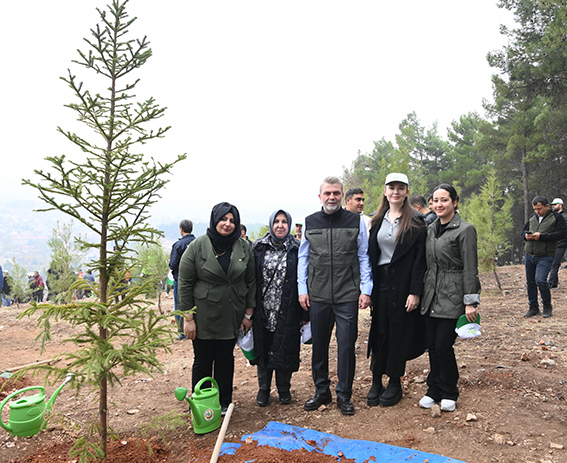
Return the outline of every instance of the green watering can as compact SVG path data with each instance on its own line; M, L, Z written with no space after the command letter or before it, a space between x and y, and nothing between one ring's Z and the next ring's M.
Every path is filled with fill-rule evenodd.
M195 434L203 434L211 432L219 428L221 424L221 408L219 400L219 391L217 381L211 377L204 377L196 385L191 398L188 395L187 388L181 387L175 389L175 396L180 401L187 400L190 406L193 420L193 426ZM211 382L213 387L209 388L200 388L206 382Z
M4 399L0 405L0 426L15 436L25 437L35 435L45 428L47 422L44 417L45 413L51 410L54 402L62 388L72 379L74 373L69 373L62 385L57 388L47 403L45 400L45 389L41 386L33 386L24 388L9 395ZM10 411L7 425L1 418L1 413L9 399L15 396L30 390L40 390L39 394L22 398L22 399L9 403Z

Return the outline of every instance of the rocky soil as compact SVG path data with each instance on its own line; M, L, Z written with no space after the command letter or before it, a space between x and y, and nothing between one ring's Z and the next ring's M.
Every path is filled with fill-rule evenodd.
M354 416L342 416L334 403L315 412L304 412L303 404L313 393L310 365L310 346L302 346L302 366L292 379L293 404L284 407L278 403L276 390L272 390L272 402L267 408L259 408L255 403L257 384L256 373L239 351L235 351L236 363L234 402L235 407L224 441L239 442L242 436L259 430L272 420L334 434L344 438L376 441L443 455L470 463L487 462L559 463L567 460L567 271L560 270L560 288L552 291L555 310L552 319L523 319L527 306L523 266L511 266L498 269L504 285L504 293L500 292L491 276L484 276L481 310L483 335L479 338L457 341L456 349L460 370L460 396L455 413L441 413L420 409L417 403L426 390L425 380L428 367L427 354L409 363L404 381L404 399L395 407L368 407L365 399L371 380L366 352L366 341L370 322L367 310L360 313L358 351L353 401L357 411ZM183 463L209 460L219 431L199 436L193 432L186 404L176 401L173 392L177 386L189 387L192 349L189 341L176 341L171 354L161 353L165 371L152 377L141 375L125 379L122 386L111 391L110 424L119 435L109 454L115 463L154 462ZM71 389L65 388L55 403L53 417L47 430L34 437L17 438L0 429L0 462L40 462L45 463L70 461L66 453L76 438L84 432L82 426L96 418L97 404L84 390L77 397ZM70 346L60 343L70 328L62 323L54 327L55 336L42 355L35 339L39 332L33 320L16 320L23 307L0 308L0 371L53 357ZM159 425L162 436L155 430L146 430L148 422L171 412L183 414L184 425L171 430ZM26 378L24 383L5 387L2 394L29 384L42 384L38 378ZM306 456L287 456L286 462L315 461ZM162 296L161 305L166 311L172 309L172 301ZM335 374L336 364L333 360L330 373ZM1 416L6 423L8 414L6 409ZM151 456L148 451L150 443L155 449ZM46 388L49 396L54 386Z

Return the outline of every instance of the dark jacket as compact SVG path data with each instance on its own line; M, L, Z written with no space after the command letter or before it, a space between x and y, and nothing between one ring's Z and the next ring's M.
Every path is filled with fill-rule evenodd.
M270 245L261 241L262 239L255 241L252 248L255 255L257 288L256 295L257 300L253 327L255 353L260 354L251 364L258 364L265 368L295 372L299 369L300 337L300 328L302 319L306 317L308 313L302 309L298 301L297 272L299 241L293 238L287 252L286 274L283 286L281 305L272 343L267 356L267 364L265 364L265 350L263 333L264 319L262 295L263 283L262 269L266 252Z
M195 236L192 234L186 234L177 240L172 246L172 250L171 250L169 266L172 271L172 273L174 280L178 279L179 264L182 256L188 246L191 242L195 240Z
M388 266L389 282L389 307L382 307L378 305L379 272L377 271L380 252L377 240L377 235L384 217L380 217L370 231L369 244L369 254L374 280L372 299L373 305L373 316L368 345L368 354L374 344L377 328L375 320L388 318L389 339L396 350L401 350L400 356L407 360L415 358L422 354L425 348L425 333L424 320L418 308L407 313L405 306L408 295L412 294L421 296L423 292L423 282L426 269L425 246L426 230L423 218L416 214L414 219L419 227L409 236L397 244L391 261ZM388 317L378 317L377 311L384 311L388 312Z
M426 214L425 214L424 218L426 226L428 226L436 220L437 216L433 211L430 211Z
M315 302L340 304L357 301L360 295L360 270L358 256L358 238L361 220L360 215L341 208L333 214L327 214L321 210L307 217L305 221L305 239L309 242L310 250L307 282L310 299Z
M3 279L3 285L2 290L1 292L5 294L7 296L11 295L12 289L12 284L11 277L9 276L5 276Z
M240 238L233 244L228 272L224 272L214 253L210 238L204 234L193 242L182 256L179 268L178 293L178 309L182 311L189 311L196 305L196 311L194 317L197 329L197 338L202 339L236 339L246 308L255 308L256 285L254 257L250 246L244 239Z
M425 287L421 313L435 318L458 319L465 311L465 305L479 303L481 287L478 272L477 235L474 227L461 219L460 214L456 213L447 226L445 231L442 235L438 236L440 220L438 219L428 227L426 247L427 271L425 277Z
M561 238L557 243L557 246L565 247L567 247L567 232L562 240ZM563 218L565 222L567 229L567 212L563 211L559 213Z
M522 238L525 242L525 252L530 255L536 257L554 257L556 250L558 241L566 237L567 230L565 221L561 213L554 212L550 208L540 223L538 214L534 212L527 221L522 230ZM540 234L539 240L526 240L525 235L528 231L532 233L539 232Z

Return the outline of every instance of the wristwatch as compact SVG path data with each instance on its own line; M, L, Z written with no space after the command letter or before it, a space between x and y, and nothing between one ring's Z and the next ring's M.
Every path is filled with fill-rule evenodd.
M246 319L251 320L253 319L253 315L250 315L246 313L245 312L244 316Z
M476 309L478 307L479 303L476 302L471 305Z

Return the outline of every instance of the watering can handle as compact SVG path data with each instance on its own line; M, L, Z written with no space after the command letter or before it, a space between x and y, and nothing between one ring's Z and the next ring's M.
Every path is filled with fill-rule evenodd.
M32 387L27 387L12 393L5 398L0 405L0 421L1 419L1 414L4 407L7 402L13 397L27 391L32 390L41 389L44 393L46 389L42 386L30 386Z
M211 382L217 390L218 388L218 384L214 378L210 377L204 377L198 382L194 389L196 391L200 391L201 385L206 382Z

